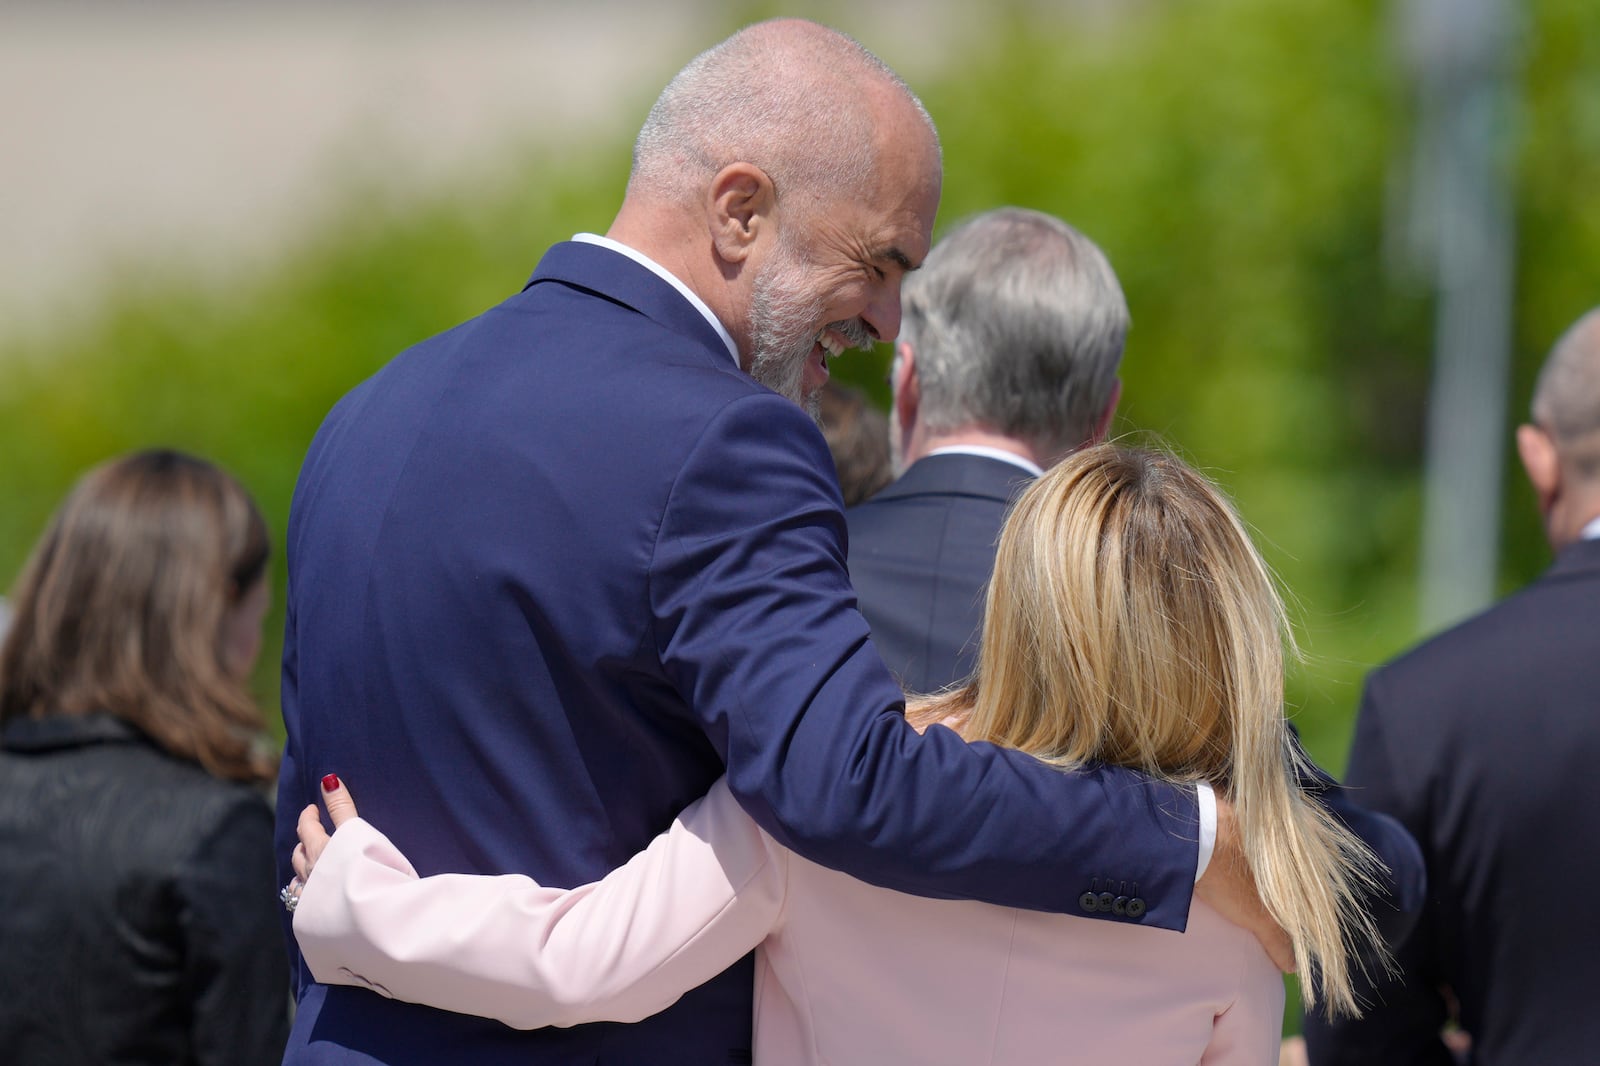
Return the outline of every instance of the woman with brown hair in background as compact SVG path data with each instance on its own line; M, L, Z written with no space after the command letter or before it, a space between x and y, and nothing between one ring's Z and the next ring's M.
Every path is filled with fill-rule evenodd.
M267 525L243 486L209 462L176 452L156 449L113 460L86 473L53 517L11 593L12 620L0 649L0 944L0 1049L11 1066L125 1063L260 1064L280 1062L288 1025L288 971L273 885L272 817L261 787L275 777L275 757L263 743L261 714L247 690L269 601Z

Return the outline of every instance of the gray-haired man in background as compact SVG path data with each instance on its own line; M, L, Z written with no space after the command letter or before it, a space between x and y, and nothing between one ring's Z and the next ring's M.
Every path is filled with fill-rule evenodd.
M969 675L973 663L998 535L1010 502L1034 478L1078 448L1104 439L1120 396L1118 370L1130 317L1116 276L1100 248L1073 227L1048 214L1009 206L974 217L947 235L903 285L903 318L892 371L891 445L899 478L849 514L849 571L876 648L908 691L932 692Z

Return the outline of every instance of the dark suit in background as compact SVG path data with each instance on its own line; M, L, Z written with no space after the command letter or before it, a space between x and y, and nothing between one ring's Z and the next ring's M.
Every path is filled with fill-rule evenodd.
M1446 1021L1456 1021L1470 1043L1469 1061L1484 1066L1533 1066L1600 1061L1600 922L1584 894L1600 881L1600 777L1600 539L1600 499L1600 312L1591 312L1556 343L1535 388L1532 422L1517 428L1517 446L1557 558L1535 583L1369 675L1349 761L1347 782L1359 802L1397 817L1421 844L1429 881L1427 904L1412 935L1396 951L1403 973L1371 990L1371 1007L1360 1020L1306 1019L1306 1043L1312 1064L1450 1064L1456 1053L1440 1036Z
M968 676L973 668L984 611L984 601L1000 531L1011 502L1035 477L1015 463L984 456L946 453L924 457L871 499L847 512L849 534L849 573L875 644L891 671L909 692L931 693Z
M903 285L903 318L890 374L893 408L889 443L900 477L848 513L850 577L884 660L909 692L932 693L969 676L975 665L986 595L1003 521L1014 498L1040 473L1082 446L1104 439L1120 395L1119 367L1129 322L1126 302L1112 266L1092 240L1058 217L1023 208L1003 207L968 218L945 235Z
M1565 549L1545 577L1488 611L1374 672L1367 683L1345 781L1360 803L1400 818L1422 845L1430 880L1429 903L1414 933L1398 954L1405 978L1378 986L1379 1006L1356 1023L1307 1018L1307 1040L1313 1063L1451 1063L1438 1032L1451 1013L1445 989L1459 1002L1459 1022L1472 1036L1477 1062L1528 1064L1580 1063L1600 1060L1600 1018L1594 999L1600 988L1600 924L1582 894L1600 882L1600 840L1595 831L1600 792L1600 543L1586 540Z

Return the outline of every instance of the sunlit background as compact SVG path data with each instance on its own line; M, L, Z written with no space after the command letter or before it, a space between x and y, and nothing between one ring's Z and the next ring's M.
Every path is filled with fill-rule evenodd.
M281 541L294 479L309 437L332 402L398 351L516 292L549 242L608 226L625 182L630 141L660 85L693 54L744 23L778 13L807 15L853 33L900 71L923 97L943 134L947 169L940 227L1002 203L1056 212L1100 243L1118 271L1133 311L1119 432L1159 436L1233 493L1292 597L1305 659L1291 678L1290 709L1319 760L1341 769L1362 676L1371 666L1537 573L1549 560L1509 439L1551 341L1600 297L1600 8L1591 0L1110 0L1027 4L622 2L10 3L0 5L0 433L0 587L9 586L52 507L86 466L137 446L174 445L217 459L252 487ZM885 398L882 352L836 363L836 374ZM256 689L277 726L277 609Z

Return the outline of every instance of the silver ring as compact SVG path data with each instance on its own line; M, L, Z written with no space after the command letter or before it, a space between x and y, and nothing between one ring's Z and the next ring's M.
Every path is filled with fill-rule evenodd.
M286 912L293 913L298 905L301 891L304 886L304 881L297 875L280 890L279 898Z

